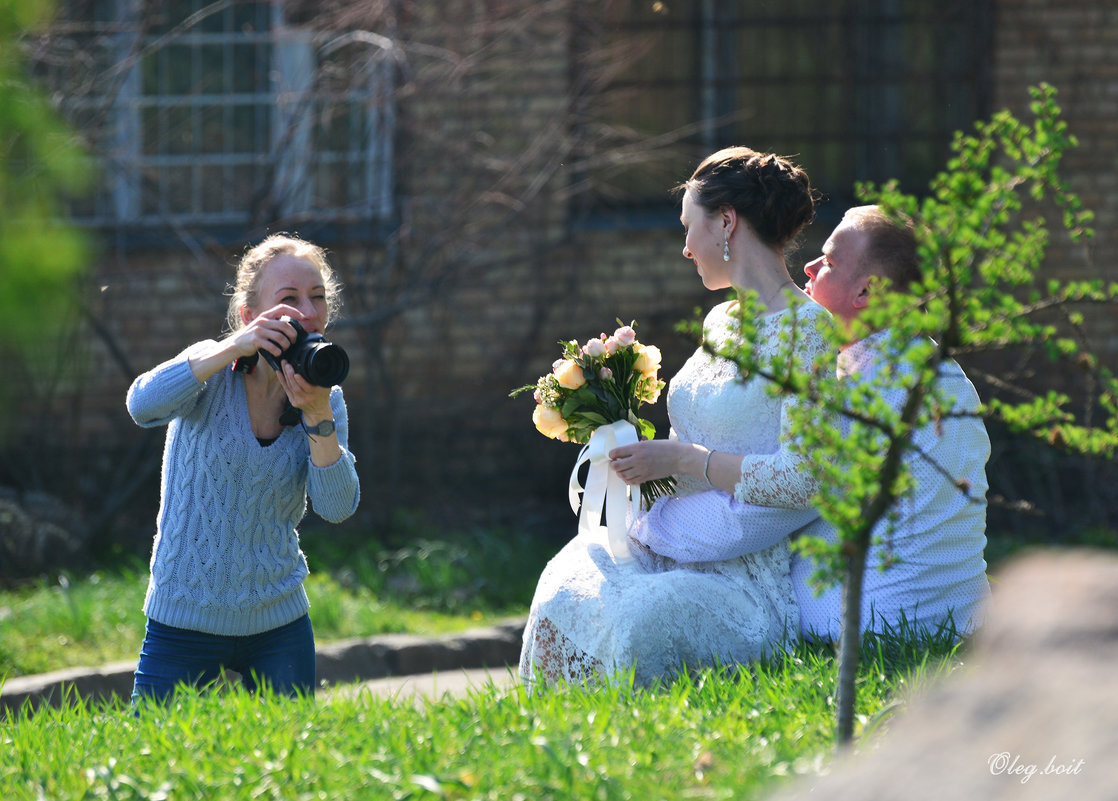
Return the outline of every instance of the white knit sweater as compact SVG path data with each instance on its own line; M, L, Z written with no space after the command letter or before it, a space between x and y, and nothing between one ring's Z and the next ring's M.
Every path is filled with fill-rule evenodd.
M300 427L286 428L274 443L262 447L251 430L243 376L225 368L203 383L195 378L187 361L189 349L138 377L128 391L127 406L134 420L145 428L169 424L163 458L161 501L151 563L151 576L143 610L150 618L167 625L219 635L250 635L282 626L306 614L310 606L302 583L308 571L295 528L306 513L308 492L317 514L333 523L346 519L356 510L360 493L353 455L347 449L348 430L346 409L340 387L334 387L330 397L342 454L335 464L319 468L310 463L308 438Z

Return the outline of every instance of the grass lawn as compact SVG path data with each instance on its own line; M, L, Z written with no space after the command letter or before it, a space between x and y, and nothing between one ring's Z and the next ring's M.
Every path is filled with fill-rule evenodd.
M138 716L121 703L91 708L75 703L0 720L0 799L368 798L373 799L756 799L793 777L820 773L833 754L835 658L828 648L802 646L785 658L735 671L704 671L653 691L634 691L623 683L593 692L572 688L527 693L489 687L462 699L431 702L321 693L316 701L253 698L242 691L184 694L166 709L144 709ZM396 631L435 633L468 627L524 611L546 553L534 553L498 532L447 542L415 538L408 547L365 552L336 543L337 553L310 553L312 614L319 640ZM72 664L135 658L142 634L146 569L137 568L39 584L0 595L0 673L36 672ZM917 644L899 638L868 642L859 675L858 730L870 732L888 721L892 711L923 684L960 666L966 652L947 643ZM993 542L993 569L1019 545Z
M112 574L99 572L74 581L44 582L23 590L0 593L0 678L34 674L75 666L91 666L119 660L134 660L138 655L146 622L141 610L148 575L130 570ZM311 574L306 583L316 638L320 643L347 637L400 632L435 634L480 626L498 617L527 611L510 606L497 611L481 605L452 611L418 608L398 598L380 598L365 586L346 586L327 574Z
M351 541L313 531L303 537L312 572L305 584L311 603L311 616L317 642L389 633L439 634L480 626L502 618L526 614L536 578L550 554L498 531L468 531L438 541L419 528L403 547L357 546ZM121 569L97 571L81 577L62 576L0 593L0 679L73 667L136 659L142 642L145 620L141 610L147 583L147 565L135 563Z
M704 671L653 691L634 691L624 683L590 693L578 687L527 693L490 686L461 699L432 702L321 692L316 701L256 698L240 691L180 695L169 707L134 713L122 702L91 708L76 702L0 719L0 798L6 799L336 799L752 799L797 774L818 774L833 753L835 659L829 649L801 646L786 658L736 671ZM319 640L392 631L442 632L524 612L547 552L496 532L446 542L414 537L408 547L365 551L337 543L337 553L308 552L313 574L307 585ZM54 580L0 595L0 673L37 672L72 664L134 659L142 636L143 566L71 579ZM913 687L960 664L959 652L946 644L919 646L899 640L868 645L859 685L859 728L874 728Z
M181 695L168 708L146 708L134 716L125 706L47 708L0 723L0 798L237 799L546 799L757 799L794 775L819 773L833 754L834 657L826 650L803 647L776 662L733 672L708 670L653 691L635 691L624 684L591 692L571 687L528 694L489 687L462 699L431 702L321 694L316 701L256 698L241 691ZM859 684L859 728L875 728L910 691L960 664L960 653L945 646L928 651L902 642L868 646Z
M536 579L551 552L500 531L469 531L439 540L420 527L407 538L411 545L393 548L356 546L353 541L313 532L304 538L312 571L306 585L311 601L311 615L317 641L400 632L435 634L457 631L526 613ZM120 570L95 572L82 577L60 577L0 593L0 679L70 667L136 659L142 639L144 623L141 608L147 581L147 566L136 563ZM1032 541L1029 537L992 536L986 554L992 570ZM1082 535L1078 544L1116 549L1116 532L1098 531Z

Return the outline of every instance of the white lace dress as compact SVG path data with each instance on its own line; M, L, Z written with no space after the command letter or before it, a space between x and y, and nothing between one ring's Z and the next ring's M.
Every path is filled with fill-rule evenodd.
M680 525L680 514L660 515L678 502L684 520L717 539L726 528L742 524L736 510L749 503L795 510L808 509L816 486L804 471L784 414L787 404L800 402L773 396L762 379L739 380L733 363L711 357L700 347L670 383L667 398L672 437L723 452L744 454L742 479L733 496L709 489L702 479L678 478L678 498L661 498L648 514L639 514L630 529L631 562L615 563L606 547L605 528L574 538L548 563L540 579L532 603L520 661L520 675L525 682L595 682L632 667L637 683L644 686L688 667L749 662L797 637L799 624L791 581L787 534L803 522L790 521L758 551L720 561L680 562L653 552L635 535L648 526ZM762 358L781 349L781 337L794 330L797 356L808 365L827 347L817 327L822 308L810 302L794 314L787 310L762 318ZM704 321L707 340L713 343L730 336L732 325L728 302L713 309Z

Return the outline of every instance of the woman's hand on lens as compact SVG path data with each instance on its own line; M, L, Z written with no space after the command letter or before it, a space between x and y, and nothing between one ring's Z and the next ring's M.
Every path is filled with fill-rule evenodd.
M313 385L302 376L298 374L289 362L281 361L281 369L276 373L279 381L292 405L303 411L304 415L317 421L333 418L333 413L330 403L330 396L331 388Z

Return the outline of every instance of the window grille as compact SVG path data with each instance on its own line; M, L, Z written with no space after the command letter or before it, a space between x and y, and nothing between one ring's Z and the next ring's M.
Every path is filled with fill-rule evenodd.
M91 226L195 227L299 222L358 222L388 218L392 210L391 174L394 115L391 65L380 50L357 46L337 46L338 35L290 23L283 2L88 0L63 4L57 24L35 46L36 69L60 99L64 111L103 168L98 190L72 205L73 221Z
M581 6L581 42L597 42L599 49L629 56L587 101L583 139L588 163L599 165L592 176L579 176L593 187L583 211L664 206L669 200L668 188L685 179L700 158L723 146L742 144L795 157L825 194L841 208L854 203L854 182L899 179L903 190L919 193L944 165L952 135L989 113L987 94L992 11L990 0L851 0L762 2L758 0L608 0ZM650 136L660 149L641 160L622 160L611 170L601 145L635 143ZM580 65L587 84L594 85L593 65Z

